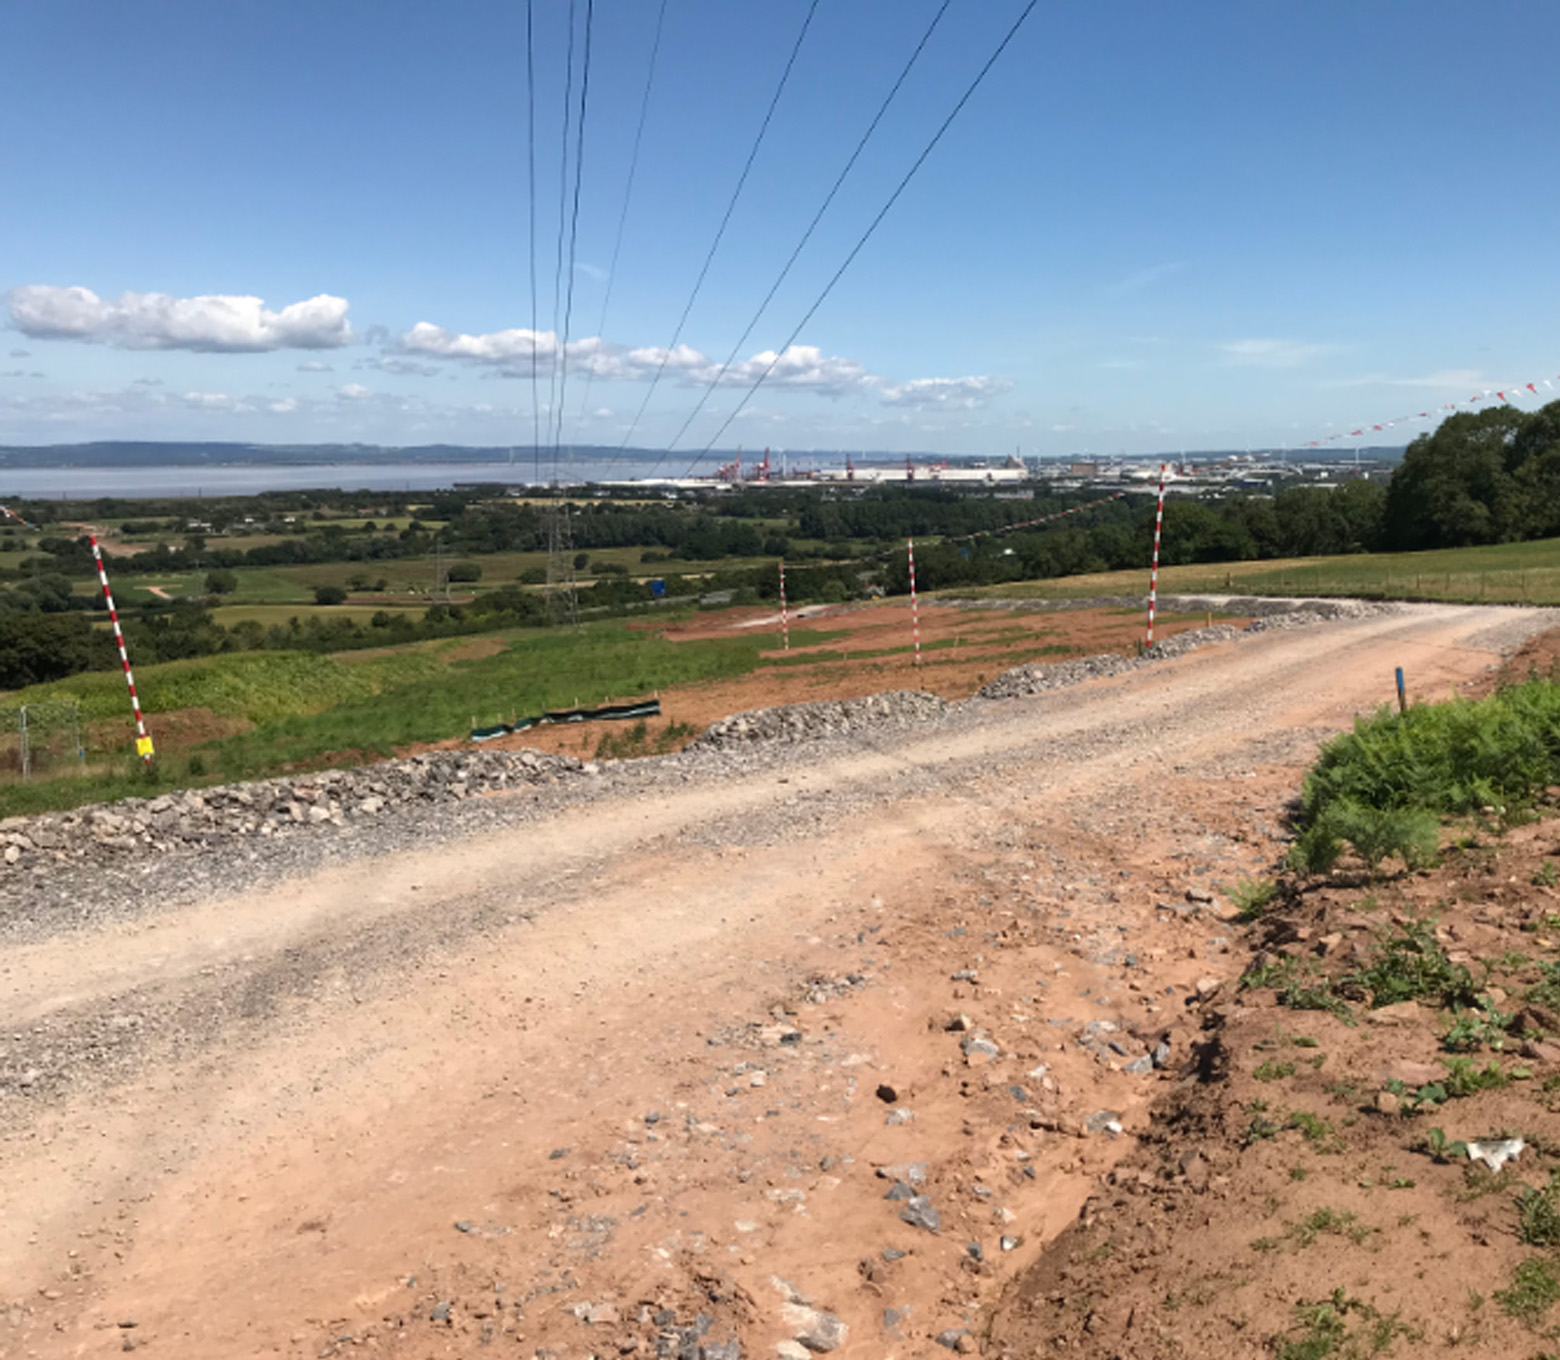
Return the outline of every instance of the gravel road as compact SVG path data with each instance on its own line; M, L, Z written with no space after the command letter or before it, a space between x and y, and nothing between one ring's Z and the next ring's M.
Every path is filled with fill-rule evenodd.
M318 1353L332 1320L376 1311L380 1284L450 1268L447 1192L500 1218L536 1191L495 1149L569 1145L705 1088L690 1072L716 1037L775 1019L757 1006L756 979L806 986L822 1005L862 992L860 1053L899 1051L908 1065L926 1042L871 1011L891 974L903 988L932 955L915 932L947 949L946 902L992 898L982 883L1024 845L1038 867L1001 880L1060 929L1070 962L1121 988L1124 944L1156 931L1153 895L1188 874L1256 872L1282 850L1282 801L1318 742L1391 694L1393 666L1404 665L1415 696L1444 697L1554 618L1554 611L1417 605L1318 626L1250 633L1162 662L1023 697L948 705L925 696L838 711L825 723L752 717L682 755L600 767L551 767L512 790L320 819L312 834L233 835L161 852L34 863L0 881L0 1303L0 1354L88 1354L158 1332L176 1354ZM768 1252L734 1249L721 1269L805 1274L810 1241L797 1226L767 1230ZM837 922L886 898L907 904L878 942ZM843 1048L795 1099L816 1103L853 1058ZM528 1122L493 1125L494 1111L523 1085ZM603 1253L596 1276L640 1279L642 1265ZM817 1106L816 1119L860 1119L850 1102ZM677 1174L708 1187L717 1173L691 1161ZM822 972L810 953L837 939L840 956ZM1163 796L1181 786L1207 790L1188 807ZM506 1271L535 1266L507 1241ZM750 1348L763 1326L733 1321ZM1274 790L1258 816L1248 793ZM925 1284L947 1287L931 1260Z

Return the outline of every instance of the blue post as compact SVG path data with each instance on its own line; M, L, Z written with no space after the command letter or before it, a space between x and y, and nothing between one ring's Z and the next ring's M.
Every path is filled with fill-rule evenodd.
M1404 671L1402 667L1396 667L1396 684L1400 713L1406 712L1406 697Z

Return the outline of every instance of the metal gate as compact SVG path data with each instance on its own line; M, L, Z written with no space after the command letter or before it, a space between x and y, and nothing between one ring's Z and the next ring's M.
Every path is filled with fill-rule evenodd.
M0 771L25 778L57 771L72 763L85 765L85 752L81 740L78 703L70 701L52 701L0 707Z

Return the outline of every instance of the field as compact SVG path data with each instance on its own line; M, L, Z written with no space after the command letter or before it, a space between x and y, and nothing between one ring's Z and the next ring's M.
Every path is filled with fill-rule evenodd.
M465 742L471 728L555 708L659 694L664 716L643 729L602 725L537 728L503 741L582 755L640 755L682 744L715 719L744 709L916 687L958 700L1014 664L1135 648L1144 622L1136 609L1013 617L929 606L922 611L922 659L916 664L907 601L815 610L795 621L789 651L781 646L778 616L759 609L669 613L650 622L597 622L573 632L532 629L328 655L288 652L234 653L140 668L138 687L159 754L151 777L136 768L128 750L133 735L122 679L117 672L90 672L8 696L10 704L66 700L78 703L88 751L88 774L0 784L0 814L36 811L152 791L334 765ZM1203 616L1161 617L1163 636L1201 624Z
M1374 554L1165 567L1160 570L1159 588L1165 592L1348 596L1457 602L1560 604L1560 540L1541 541L1414 553ZM958 595L1053 599L1147 594L1147 568L957 590Z

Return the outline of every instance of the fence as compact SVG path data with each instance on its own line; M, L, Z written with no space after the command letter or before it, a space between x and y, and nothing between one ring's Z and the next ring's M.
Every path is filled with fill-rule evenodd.
M17 706L0 706L0 774L18 776L23 779L62 770L73 762L78 765L85 765L85 751L82 745L78 705L73 702L40 702Z

